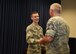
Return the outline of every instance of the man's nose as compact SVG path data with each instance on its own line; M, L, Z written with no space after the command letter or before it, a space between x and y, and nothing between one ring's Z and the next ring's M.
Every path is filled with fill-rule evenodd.
M38 19L39 19L39 17L35 17Z

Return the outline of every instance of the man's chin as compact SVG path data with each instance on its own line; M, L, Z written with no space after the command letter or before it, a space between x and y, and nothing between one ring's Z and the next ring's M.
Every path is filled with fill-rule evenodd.
M38 23L40 21L35 21L33 22Z

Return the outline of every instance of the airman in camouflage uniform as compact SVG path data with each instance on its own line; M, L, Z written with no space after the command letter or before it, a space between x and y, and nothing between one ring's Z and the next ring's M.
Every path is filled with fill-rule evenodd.
M51 35L53 37L53 41L49 43L46 43L46 54L70 54L69 51L69 47L68 43L69 37L69 29L68 24L67 26L64 20L63 22L63 19L61 17L57 16L50 18L48 22L47 23L46 34L44 35Z
M46 54L70 54L68 42L69 40L69 27L65 21L61 16L60 18L61 9L61 5L57 3L55 3L51 5L50 8L50 13L49 11L51 18L48 20L46 30L45 37L42 38L41 43L44 43L46 48Z
M32 15L33 19L32 17L33 23L29 25L26 29L26 40L28 44L27 54L41 54L41 44L38 43L37 40L41 40L39 39L43 37L43 31L42 27L37 24L39 19L38 13L37 12L33 12Z
M44 35L53 37L53 40L46 45L46 54L70 54L69 51L70 53L69 48L68 42L69 40L69 27L65 21L61 16L60 18L61 9L61 5L57 3L55 3L51 5L50 8L50 14L52 17L48 20L46 30L46 34Z

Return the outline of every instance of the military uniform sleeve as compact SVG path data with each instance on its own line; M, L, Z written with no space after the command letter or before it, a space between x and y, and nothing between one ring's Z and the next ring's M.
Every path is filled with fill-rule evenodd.
M46 36L50 36L54 37L56 32L54 26L54 24L52 20L51 20L47 22L46 33L45 34Z
M43 33L43 28L41 26L40 32L40 36L43 37L44 36Z
M31 44L37 43L37 42L33 35L33 31L29 28L27 28L26 31L26 39L27 43L33 43Z
M33 34L30 28L27 27L26 32L26 39L27 43L34 43L34 39Z

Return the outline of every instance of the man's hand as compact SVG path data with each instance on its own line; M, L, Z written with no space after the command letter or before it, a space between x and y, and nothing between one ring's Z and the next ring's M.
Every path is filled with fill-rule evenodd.
M37 40L35 41L39 44L43 44L46 43L47 39L47 37L45 35L44 37Z
M43 36L45 37L41 38L38 40L37 41L38 44L44 44L52 41L53 39L53 37L49 36Z
M41 41L40 43L43 44L50 42L54 39L53 38L52 36L44 36Z
M41 44L43 38L41 38L35 41L39 44Z

